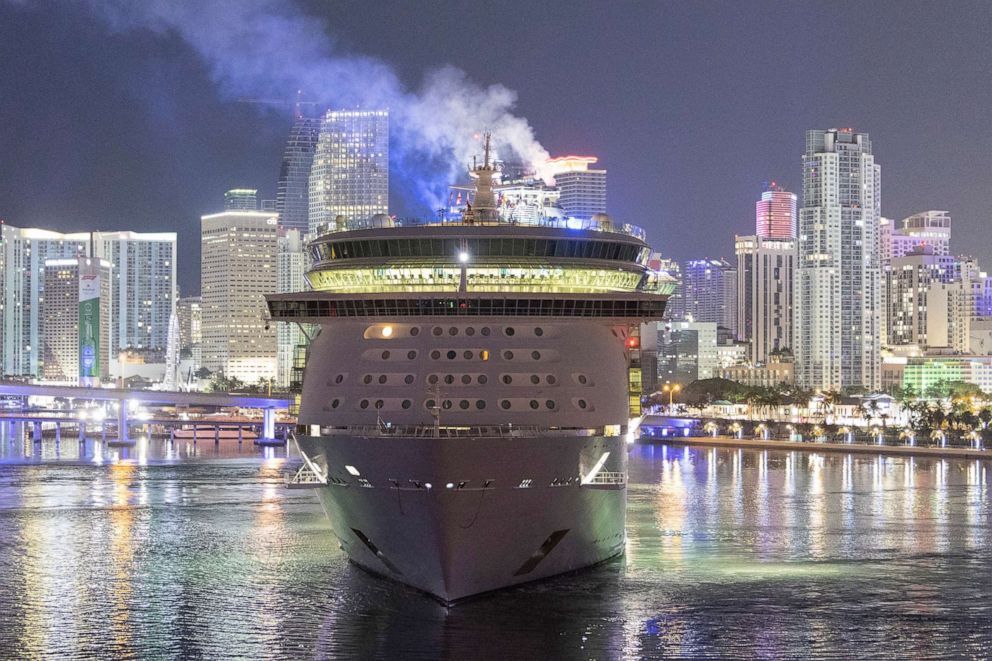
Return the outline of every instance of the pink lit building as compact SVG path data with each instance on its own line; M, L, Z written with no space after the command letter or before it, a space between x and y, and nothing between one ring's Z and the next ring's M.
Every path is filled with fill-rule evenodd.
M774 182L772 182L762 194L761 200L756 202L756 233L759 238L766 239L791 240L796 238L797 216L797 196L785 190Z

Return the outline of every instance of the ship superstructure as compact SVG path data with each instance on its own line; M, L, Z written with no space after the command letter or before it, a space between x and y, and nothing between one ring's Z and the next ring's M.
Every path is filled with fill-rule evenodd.
M306 461L324 484L318 494L343 549L355 563L433 594L445 602L594 564L622 552L624 544L627 423L639 397L637 328L643 321L660 319L673 281L646 268L649 250L638 227L615 224L604 214L578 226L563 219L532 224L508 223L498 215L492 189L493 169L487 135L484 158L473 170L477 188L472 206L456 221L398 221L382 215L358 224L339 219L309 245L313 265L306 275L313 291L267 296L273 320L314 324L319 330L310 347L304 380L297 439Z

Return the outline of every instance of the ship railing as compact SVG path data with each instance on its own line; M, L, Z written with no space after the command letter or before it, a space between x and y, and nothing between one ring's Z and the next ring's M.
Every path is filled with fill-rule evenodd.
M286 484L287 488L295 489L314 488L326 485L328 483L318 475L310 466L306 461L293 476L286 474Z
M506 218L495 221L468 220L459 217L447 218L391 218L385 222L379 219L350 220L340 226L332 222L324 223L317 228L316 236L369 229L385 229L397 227L454 226L481 226L485 227L508 226L549 228L579 230L588 230L627 235L645 241L647 237L644 229L639 226L627 223L618 223L576 218L540 218L535 221Z
M600 471L597 475L590 480L586 485L621 485L626 483L626 475L624 472L606 471Z

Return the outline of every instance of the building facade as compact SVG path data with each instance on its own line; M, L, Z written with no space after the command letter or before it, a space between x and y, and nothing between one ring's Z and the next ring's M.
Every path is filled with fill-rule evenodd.
M565 156L547 160L544 171L553 176L559 195L558 201L566 216L590 221L594 214L606 214L607 198L606 170L588 167L598 161L597 157Z
M756 235L762 239L783 240L788 241L794 239L796 235L797 219L797 196L773 182L771 182L756 203Z
M753 363L762 364L768 361L770 354L792 348L793 338L794 276L795 272L796 244L794 240L765 239L759 236L738 236L735 240L735 251L737 258L737 324L739 337L749 344L749 360Z
M306 268L303 238L298 230L281 228L278 239L277 272L277 293L289 293L303 291L306 287L304 273ZM277 374L276 383L285 389L292 385L295 373L302 368L305 357L306 339L298 324L277 324Z
M728 329L738 337L737 312L738 274L736 268L723 259L704 259L685 262L682 267L681 280L682 313L684 320L698 322L710 322Z
M852 129L808 130L803 161L803 204L799 218L794 334L797 380L802 387L836 391L853 385L875 390L880 386L881 344L881 286L879 233L880 219L880 168L875 162L868 133L855 133Z
M716 377L719 366L719 359L717 345L717 324L710 322L664 322L657 325L657 383L662 384L668 382L686 385L696 380Z
M365 221L378 214L388 214L389 173L388 112L384 110L329 110L322 119L310 174L309 191L308 232L316 235L318 228L335 222L339 216L346 222Z
M277 218L275 214L256 211L226 211L201 217L201 265L202 365L212 372L220 372L229 378L237 378L246 383L257 383L261 378L272 379L276 377L276 334L266 321L264 295L277 291Z
M280 227L297 230L302 234L307 234L310 198L309 192L310 175L320 127L320 119L305 117L297 112L284 150L277 187L276 206Z

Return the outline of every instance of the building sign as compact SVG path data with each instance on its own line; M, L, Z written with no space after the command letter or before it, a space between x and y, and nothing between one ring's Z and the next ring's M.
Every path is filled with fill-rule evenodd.
M98 264L85 260L80 260L79 271L79 368L80 384L84 386L98 386L100 379L100 304L101 284Z

